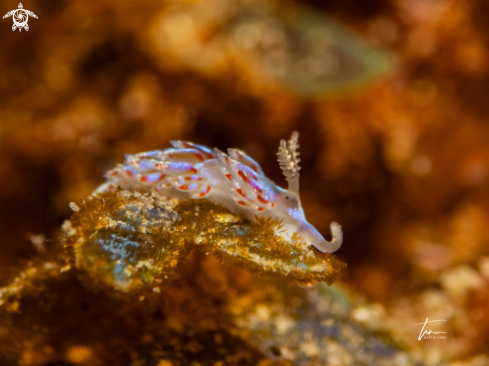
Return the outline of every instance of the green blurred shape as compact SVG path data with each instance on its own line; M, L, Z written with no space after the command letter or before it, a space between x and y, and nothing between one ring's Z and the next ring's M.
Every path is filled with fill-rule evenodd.
M277 9L256 5L244 7L237 15L233 22L234 38L239 45L255 53L267 73L292 92L308 97L313 97L342 92L361 87L394 71L396 63L394 54L390 51L372 46L365 39L351 31L339 22L318 12L303 7L287 6Z

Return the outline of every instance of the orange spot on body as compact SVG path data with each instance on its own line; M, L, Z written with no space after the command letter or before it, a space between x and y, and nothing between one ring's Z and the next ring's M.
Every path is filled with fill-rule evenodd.
M272 208L275 206L275 205L272 201L270 204Z
M206 189L206 190L201 192L199 195L201 197L203 197L210 192L211 188L210 184Z
M246 197L246 193L242 190L244 189L237 189L237 191L241 196Z
M147 177L146 176L142 176L141 178L140 176L140 181L143 182L147 182Z
M130 170L125 170L125 171L129 176L133 177L134 175L132 171Z
M246 206L246 203L243 201L237 201L237 203L243 206Z
M257 196L257 197L259 201L265 204L269 202L269 198L265 196L266 197L264 197L260 195Z
M204 157L200 154L198 153L193 154L201 161L204 161Z
M189 181L200 181L204 179L201 177L195 176L195 175L193 176L188 176L184 177L184 180Z
M155 166L156 169L163 169L163 165L160 163L156 163Z
M113 171L109 174L112 176L118 176L119 175L118 171Z
M194 173L197 173L197 170L196 169L192 167L190 170L191 171Z
M265 211L266 208L264 207L258 207L258 209L257 210L261 212L264 211Z
M186 185L180 185L179 188L181 190L188 190L188 186Z
M245 180L246 182L247 178L243 171L239 170L237 174L244 180Z
M247 174L245 174L241 169L240 171L239 169L238 174L242 179L246 181L250 184L251 183L247 175ZM249 174L254 180L258 180L258 177L252 174Z
M232 180L231 174L225 174L226 177L230 180Z

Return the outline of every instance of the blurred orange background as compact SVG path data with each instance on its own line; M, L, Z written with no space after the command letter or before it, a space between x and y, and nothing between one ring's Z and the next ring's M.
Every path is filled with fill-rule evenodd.
M29 17L29 31L12 31L12 18L0 21L0 279L4 279L12 265L35 256L43 246L54 246L60 225L70 214L69 203L87 196L104 181L103 174L123 159L123 154L167 148L171 139L183 139L222 149L240 147L256 159L274 182L286 186L275 157L279 142L296 130L300 133L302 204L309 221L327 236L331 220L343 225L345 241L337 256L349 265L341 281L371 302L382 304L396 328L437 316L448 320L450 338L442 345L435 345L454 357L468 357L488 350L489 304L488 288L489 278L489 181L489 28L489 3L482 0L369 0L281 2L208 0L127 2L46 0L22 4L39 18ZM12 1L0 3L0 13L5 14L19 5Z

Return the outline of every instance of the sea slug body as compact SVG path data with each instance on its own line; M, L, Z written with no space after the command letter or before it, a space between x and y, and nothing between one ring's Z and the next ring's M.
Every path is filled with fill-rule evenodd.
M333 253L341 246L343 236L341 226L335 222L331 223L332 241L327 241L306 219L300 202L299 191L299 182L298 133L294 132L290 140L281 140L278 155L279 164L288 182L288 190L283 189L267 178L258 163L240 149L228 149L228 155L215 148L212 150L204 146L184 141L171 141L173 148L146 152L125 156L125 162L106 173L107 181L96 189L95 194L116 190L118 186L126 190L142 192L160 191L167 196L182 199L188 197L195 199L206 198L222 204L232 212L240 213L252 220L258 215L270 216L283 220L284 231L280 235L289 237L296 232L308 243L324 253Z

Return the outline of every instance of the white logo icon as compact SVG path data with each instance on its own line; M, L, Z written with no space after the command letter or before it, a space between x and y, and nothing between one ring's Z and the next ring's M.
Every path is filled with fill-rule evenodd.
M6 17L12 16L13 21L14 23L12 27L13 32L14 31L18 28L20 32L23 27L27 32L29 29L29 27L27 23L28 21L29 15L37 19L38 17L32 12L28 10L23 9L23 5L19 2L18 8L9 12L3 16L3 19L8 18Z

